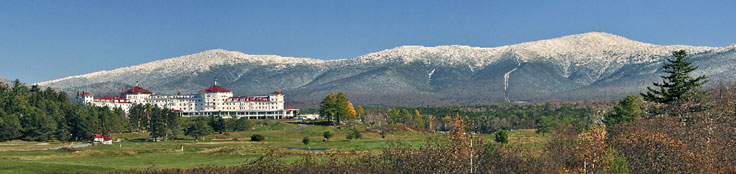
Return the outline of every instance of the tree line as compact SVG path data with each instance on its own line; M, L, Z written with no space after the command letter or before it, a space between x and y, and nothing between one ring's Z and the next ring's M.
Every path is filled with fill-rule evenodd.
M126 112L120 108L112 108L78 104L71 102L65 92L55 90L51 88L42 89L36 85L28 86L15 79L14 84L10 85L0 83L0 131L0 141L19 139L31 141L46 141L50 140L71 141L88 141L96 134L102 134L106 136L130 130L138 131L145 130L151 132L151 136L155 138L172 138L180 135L180 116L170 110L150 105L136 105L129 110L130 117L126 116Z

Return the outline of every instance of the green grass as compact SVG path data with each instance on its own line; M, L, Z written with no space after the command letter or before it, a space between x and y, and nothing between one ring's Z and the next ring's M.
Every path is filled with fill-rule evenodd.
M171 140L163 142L125 142L121 144L107 145L97 145L79 149L75 152L59 150L29 151L16 151L0 152L0 173L29 173L59 171L75 172L84 171L109 171L154 168L187 168L207 166L230 166L243 164L273 150L284 153L286 161L293 161L302 158L298 155L309 153L327 153L301 150L291 150L287 148L331 148L330 152L341 152L350 153L355 152L376 153L383 149L390 140L417 147L423 143L429 138L443 135L413 131L398 131L388 134L385 139L364 125L358 126L364 138L350 141L346 140L346 135L351 129L345 128L339 129L333 126L322 126L293 124L286 120L256 120L253 130L238 132L229 132L222 134L215 134L205 137L207 140L201 141L185 140ZM529 130L516 130L511 132L510 141L526 148L540 148L547 139ZM21 149L22 145L38 144L38 142L13 141L0 143L6 150L16 148ZM133 139L148 136L140 133L123 134L113 135L113 139ZM267 138L263 143L249 141L252 134L262 134ZM336 134L329 141L323 141L322 135L326 130ZM301 143L301 139L308 135L312 141L308 146ZM487 143L493 140L492 135L482 135ZM180 150L184 145L184 151Z

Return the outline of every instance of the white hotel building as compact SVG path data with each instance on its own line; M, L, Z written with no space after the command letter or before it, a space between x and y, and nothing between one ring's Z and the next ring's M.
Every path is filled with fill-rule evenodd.
M138 86L138 84L133 88L123 91L119 97L109 97L95 98L92 94L84 92L78 92L76 99L77 103L90 104L100 106L107 106L111 108L119 107L127 112L134 104L151 104L163 108L170 109L185 117L219 115L228 118L233 118L246 117L249 119L279 119L290 118L295 116L297 110L290 107L284 108L284 95L280 92L276 91L271 93L267 96L257 96L235 97L231 91L217 85L216 80L213 85L208 88L201 90L196 94L156 95L152 92Z

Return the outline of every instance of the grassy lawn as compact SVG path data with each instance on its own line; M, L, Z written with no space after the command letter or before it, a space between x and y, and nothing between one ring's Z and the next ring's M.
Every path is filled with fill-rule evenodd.
M301 159L300 155L308 153L317 154L326 152L313 152L288 148L329 148L331 152L360 153L377 153L390 141L395 141L414 146L421 145L425 140L438 134L407 130L397 131L387 134L385 140L381 135L364 125L358 127L364 137L357 140L347 141L345 137L350 130L346 128L339 129L333 126L321 126L287 123L289 120L266 120L269 124L263 124L265 120L258 120L252 130L239 132L229 132L222 134L215 134L205 137L207 140L198 141L188 140L171 140L163 142L130 142L116 143L112 145L97 145L78 149L74 152L58 150L9 151L0 152L0 173L28 173L58 171L106 171L153 168L188 168L206 166L230 166L243 164L273 150L283 154L287 162ZM546 140L532 130L516 130L511 132L511 142L525 147L534 148L541 147ZM0 143L0 147L4 150L27 150L59 146L65 143L45 143L39 142L11 141ZM141 133L129 133L125 134L113 135L113 139L133 139L147 137ZM252 134L260 134L265 136L266 140L262 142L255 142L249 141ZM332 132L336 135L327 141L323 141L322 133L326 131ZM308 146L301 143L301 139L308 135L312 141ZM482 135L487 142L492 141L492 135Z

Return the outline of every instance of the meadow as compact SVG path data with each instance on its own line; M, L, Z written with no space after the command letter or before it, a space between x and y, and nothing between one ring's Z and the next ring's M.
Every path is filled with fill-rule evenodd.
M70 144L70 142L38 142L14 140L0 143L0 173L29 173L62 171L71 172L94 171L111 171L164 168L188 168L214 166L236 166L244 164L268 153L278 153L284 156L283 162L295 161L305 154L320 156L328 154L339 154L346 157L364 155L378 155L388 143L396 142L409 146L416 147L435 137L445 138L444 133L435 133L413 129L402 125L389 125L391 132L382 137L374 127L369 125L355 125L364 137L349 141L345 138L351 129L331 126L301 124L295 120L256 120L253 128L248 131L217 133L207 136L204 140L194 141L192 137L183 136L179 139L160 142L142 141L125 141L111 145L94 145L82 148L72 149L46 150L42 149ZM513 130L510 137L512 147L527 148L541 151L547 138L535 133L533 129ZM147 133L124 133L113 135L113 139L131 140L147 137ZM260 142L250 141L250 135L259 134L266 136L266 140ZM334 132L335 136L325 142L322 134L326 131ZM480 134L486 142L494 141L492 135ZM307 135L312 141L307 145L302 144L302 140ZM311 149L327 148L327 151L309 151L302 148Z

